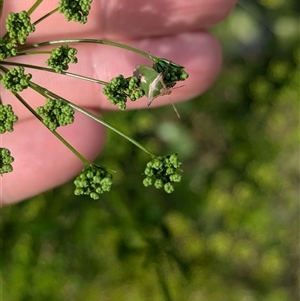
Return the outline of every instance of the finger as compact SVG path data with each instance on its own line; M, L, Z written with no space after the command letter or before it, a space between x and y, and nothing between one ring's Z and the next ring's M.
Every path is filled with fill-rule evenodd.
M219 45L215 38L205 31L196 33L184 34L170 37L160 38L152 38L125 42L159 57L165 57L185 67L190 76L184 83L183 87L179 89L174 89L172 93L172 101L176 102L180 100L189 99L201 93L211 85L220 70L221 62L221 53ZM70 66L70 71L106 81L110 81L112 78L122 74L126 77L132 76L133 70L137 64L151 64L150 61L138 55L119 49L103 45L78 45L79 52L78 55L79 62L75 65ZM32 80L65 98L81 106L87 107L91 107L100 110L118 109L111 105L102 92L104 86L56 74L32 70L27 69L26 71L33 74ZM24 107L11 95L9 91L3 91L3 96L4 102L11 103L16 114L22 119L30 117L31 113ZM30 89L22 92L23 97L27 99L34 108L44 104L45 100ZM33 64L44 65L45 56L40 55L34 56L19 57L19 61ZM128 108L141 108L147 106L146 97L135 102L128 101ZM155 99L153 106L169 104L169 98L166 96Z
M5 174L0 178L0 205L3 205L19 201L47 190L67 181L79 172L83 167L82 162L45 127L36 119L31 118L25 121L16 123L14 129L14 133L6 133L0 137L0 146L8 148L15 159L13 163L13 172ZM78 113L75 118L75 122L67 127L58 129L59 133L77 150L85 157L89 160L93 161L98 154L104 143L105 134L103 127L83 115Z
M117 38L136 38L148 36L163 36L198 30L212 26L223 20L235 6L237 0L154 0L150 1L120 0L114 0L98 1L93 1L88 23L84 26L71 22L65 23L63 14L55 14L41 23L37 25L36 30L35 37L45 39L52 36L64 37L67 32L68 37L81 36L80 33L89 34L96 34L98 38L116 39ZM4 12L26 10L33 4L31 0L25 1L5 1ZM44 14L57 7L57 1L43 1L39 7L32 15L32 20L36 20Z

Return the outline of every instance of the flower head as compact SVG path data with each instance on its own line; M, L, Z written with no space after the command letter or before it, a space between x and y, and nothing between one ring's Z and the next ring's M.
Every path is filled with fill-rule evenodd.
M69 47L68 45L63 45L65 46L59 46L52 50L50 58L46 61L47 65L57 72L57 73L61 73L63 71L68 70L69 66L67 65L70 63L77 63L77 59L75 55L77 54L77 49Z
M76 187L75 192L74 190L75 195L88 195L94 199L98 199L102 193L110 190L112 183L112 174L106 169L102 167L98 166L94 164L90 164L85 166L85 167L77 177L74 182Z
M58 126L65 126L74 122L74 110L71 106L64 102L63 101L50 98L48 98L45 105L37 108L36 112L43 118L43 123L52 131L56 130Z
M10 155L10 151L8 149L4 148L0 148L0 175L3 175L4 173L8 173L12 171L13 169L11 164L14 160L14 158Z
M111 79L110 83L107 83L103 89L103 94L107 96L107 97L113 105L118 105L120 110L125 110L126 106L127 98L133 101L144 96L144 92L138 86L138 82L139 82L138 78L134 77L124 78L123 74Z
M65 16L67 21L73 21L78 22L84 25L87 21L87 17L89 13L91 8L91 4L92 0L60 0L59 3L59 12L63 13Z
M168 193L173 193L174 189L173 183L181 181L181 176L178 172L181 164L178 159L177 154L173 154L167 156L159 157L155 157L150 161L148 162L144 173L146 176L143 181L144 186L148 186L153 185L158 189L163 188Z
M3 75L1 80L3 84L4 87L14 93L23 91L24 89L28 88L32 75L30 74L25 74L24 71L25 71L24 67L18 67L16 68L12 68Z
M34 32L35 31L35 27L34 26L31 22L29 14L25 11L22 11L18 13L9 13L6 20L6 27L8 34L10 38L17 41L21 44L25 44L27 38L29 34Z
M0 134L4 134L6 131L11 132L13 131L13 125L18 119L18 118L14 113L11 105L10 104L4 105L0 103Z
M170 88L174 86L177 82L178 81L183 81L187 79L189 75L188 74L184 69L184 67L174 63L168 60L163 58L159 58L159 59L155 61L153 65L153 69L159 73L162 73L163 75L164 82L167 88Z

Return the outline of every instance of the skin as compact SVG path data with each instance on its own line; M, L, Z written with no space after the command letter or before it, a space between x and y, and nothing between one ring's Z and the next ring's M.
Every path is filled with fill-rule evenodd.
M159 57L165 57L183 66L190 75L183 88L174 90L172 94L172 102L187 100L202 93L212 84L220 70L221 64L221 51L218 42L206 29L217 24L227 17L236 4L234 0L162 0L147 1L103 0L93 2L88 23L83 26L73 22L65 23L63 15L56 14L38 25L35 32L27 43L67 38L89 38L113 40L134 46ZM0 178L0 200L2 205L17 202L61 184L75 176L83 167L82 163L41 124L13 97L1 87L0 91L4 104L11 103L19 118L13 133L7 133L0 136L0 146L9 148L15 159L13 165L14 171ZM150 61L124 50L102 45L74 45L78 50L78 64L70 67L69 71L108 81L120 73L130 77L136 64L149 65ZM102 86L65 77L30 70L33 75L33 81L97 114L114 109L102 93ZM89 160L93 160L100 152L105 142L105 129L90 119L78 113L75 118L75 123L67 127L58 130L61 135ZM34 0L14 1L5 1L3 16L9 11L27 10L32 4ZM44 104L44 99L32 91L26 90L21 94L34 108ZM35 20L56 7L57 1L46 0L31 17ZM44 55L18 57L16 61L43 65ZM130 109L147 107L147 101L145 97L137 102L128 103ZM169 105L168 95L155 99L151 106ZM2 17L0 29L2 35L6 32Z

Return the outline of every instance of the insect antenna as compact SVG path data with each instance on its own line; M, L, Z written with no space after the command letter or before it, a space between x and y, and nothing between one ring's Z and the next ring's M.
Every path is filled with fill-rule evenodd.
M173 102L171 99L170 95L169 98L169 99L176 114L179 119L180 117L180 115Z

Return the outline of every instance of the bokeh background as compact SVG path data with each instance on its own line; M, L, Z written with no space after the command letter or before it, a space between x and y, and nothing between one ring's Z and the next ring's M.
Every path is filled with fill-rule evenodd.
M1 209L1 297L3 301L39 300L134 301L154 300L223 301L298 301L299 251L299 27L299 6L296 1L276 0L240 1L228 20L213 29L223 45L224 53L224 67L217 81L211 89L197 99L176 105L182 119L177 118L171 106L149 110L106 114L103 118L159 154L178 152L183 162L183 179L171 196L162 191L143 187L141 174L148 157L114 133L108 132L108 142L98 162L117 171L113 190L98 201L72 195L74 187L71 182L21 203Z

